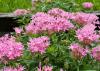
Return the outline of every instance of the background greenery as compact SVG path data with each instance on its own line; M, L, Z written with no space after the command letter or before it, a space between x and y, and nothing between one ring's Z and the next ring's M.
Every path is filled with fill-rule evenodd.
M76 2L78 4L76 5L80 7L83 2L89 1L94 3L94 7L93 10L100 10L100 3L99 5L100 1L100 0L50 0L53 2L49 3L45 2L46 3L38 3L37 6L39 6L35 9L38 11L45 11L53 7L55 7L68 8L68 10L70 6L74 6L73 5L72 3ZM0 0L0 12L11 12L17 9L18 8L20 8L31 9L32 5L31 4L31 0ZM75 9L74 7L72 10Z

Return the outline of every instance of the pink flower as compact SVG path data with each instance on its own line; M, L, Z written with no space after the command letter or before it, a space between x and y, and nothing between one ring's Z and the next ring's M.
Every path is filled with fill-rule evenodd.
M23 50L24 48L22 47L24 47L21 42L16 42L16 41L15 37L6 35L0 38L0 59L3 60L12 60L17 58L21 56L22 56Z
M46 66L42 67L41 65L41 61L39 64L39 67L37 71L52 71L52 67L50 66Z
M64 71L61 67L60 71Z
M92 24L88 24L86 25L82 28L77 30L76 33L76 38L77 36L79 40L87 44L89 44L93 41L98 41L98 40L100 37L98 34L96 34L95 30L94 32L95 26Z
M17 35L18 34L19 34L23 31L22 28L16 28L18 27L14 28L14 29Z
M30 50L32 53L36 52L40 52L41 54L44 53L47 48L50 44L49 38L45 36L42 36L42 37L30 39L29 43L28 41L28 46Z
M75 14L74 15L72 19L79 24L83 25L90 24L95 24L98 19L100 19L94 14L92 14L79 12Z
M14 14L14 15L20 16L21 15L29 14L30 12L30 11L23 9L18 9L13 12Z
M18 68L6 67L1 70L6 71L24 71L24 67L20 66L16 67Z
M93 3L89 2L84 2L82 5L83 7L89 9L93 7Z
M54 8L50 10L49 9L48 14L52 15L50 16L59 17L67 19L71 19L72 18L72 14L69 12L67 12L61 9L57 8Z
M43 69L43 71L52 71L52 67L48 66L44 66Z
M41 62L39 64L38 71L42 71Z
M99 46L92 48L91 54L95 60L100 61L100 46Z
M80 46L79 44L75 43L76 44L71 44L70 48L72 52L73 57L77 59L81 59L87 55L88 51L88 50Z

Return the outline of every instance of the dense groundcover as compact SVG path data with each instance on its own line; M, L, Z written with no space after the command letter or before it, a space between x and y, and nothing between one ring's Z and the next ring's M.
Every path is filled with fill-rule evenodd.
M75 7L71 7L66 9L60 8L52 8L47 10L45 7L46 11L37 12L33 14L32 13L30 10L21 9L17 9L17 10L13 12L13 14L19 17L18 20L18 22L22 23L21 26L17 27L14 28L15 32L11 32L10 34L5 34L4 36L0 37L0 71L100 71L100 34L99 30L96 30L97 26L96 28L95 24L100 24L99 19L95 14L91 13L93 5L91 2L86 2L82 4L83 10L85 12L75 10L75 12L73 12L73 11ZM71 6L70 2L68 5ZM70 11L65 11L65 10L69 10ZM23 15L25 16L20 16ZM52 0L48 0L50 1Z

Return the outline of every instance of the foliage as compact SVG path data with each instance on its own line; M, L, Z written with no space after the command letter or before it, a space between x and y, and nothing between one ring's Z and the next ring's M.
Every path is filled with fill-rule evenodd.
M78 10L77 8L76 10L77 6L79 8L81 7L82 9L82 3L87 1L87 0L50 0L53 2L49 3L51 2L39 3L38 2L35 12L38 11L46 11L52 8L53 7L58 7L63 9L67 11ZM21 1L17 0L0 0L0 12L11 12L19 8L23 9L21 8L30 9L31 9L32 5L31 0L19 0ZM94 5L93 10L100 10L99 2L100 2L99 0L88 0L89 1L87 2L92 2ZM74 6L73 8L71 7ZM76 6L75 4L76 2Z

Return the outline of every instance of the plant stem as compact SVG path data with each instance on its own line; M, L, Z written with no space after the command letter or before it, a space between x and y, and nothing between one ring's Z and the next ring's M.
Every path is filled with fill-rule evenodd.
M79 71L79 66L77 66L77 71Z

